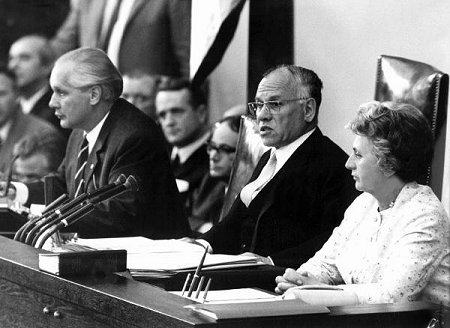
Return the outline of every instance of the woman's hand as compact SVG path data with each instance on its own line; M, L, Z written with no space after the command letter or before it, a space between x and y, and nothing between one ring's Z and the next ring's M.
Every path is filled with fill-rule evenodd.
M275 293L282 294L290 288L305 285L309 285L324 284L313 276L307 272L303 271L297 271L291 268L287 268L282 276L277 276L275 280L278 286L275 289Z

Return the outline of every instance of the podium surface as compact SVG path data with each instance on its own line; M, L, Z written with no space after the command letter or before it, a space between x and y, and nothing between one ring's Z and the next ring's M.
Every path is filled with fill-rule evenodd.
M330 308L331 314L315 314L258 318L247 318L217 321L184 308L185 305L194 304L192 300L180 297L152 285L114 274L107 275L103 277L91 277L64 278L45 273L38 270L38 254L45 251L36 249L24 244L0 236L0 327L149 327L366 327L426 327L435 309L433 305L423 303L371 305Z

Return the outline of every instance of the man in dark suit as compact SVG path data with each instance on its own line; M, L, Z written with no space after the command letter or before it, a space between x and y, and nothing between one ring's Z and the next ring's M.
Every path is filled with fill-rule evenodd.
M155 122L125 100L120 98L123 82L120 74L104 52L98 49L88 48L81 48L65 54L57 60L51 74L50 83L53 93L50 103L61 123L61 127L74 129L69 139L65 157L55 177L57 188L66 193L72 198L83 192L89 192L115 182L120 175L132 175L138 180L139 190L126 192L97 206L93 212L73 225L70 230L78 232L81 237L90 238L140 235L151 238L171 238L189 233L188 223L182 212L182 208L164 145L163 137ZM29 184L29 201L33 202L37 185Z
M68 16L52 41L52 45L58 55L78 47L94 47L104 49L123 75L135 70L141 70L149 74L183 77L189 78L190 38L190 20L191 0L144 0L124 1L110 0L81 0L72 2L72 7Z
M206 98L201 89L192 87L188 81L176 79L169 79L161 83L157 93L155 102L158 119L167 141L172 148L171 153L171 166L178 185L179 190L182 194L185 206L185 211L187 216L191 216L192 202L192 195L195 190L199 188L202 179L209 169L209 158L206 147L206 142L209 137L209 133L207 123Z
M15 144L24 138L34 138L39 139L47 135L51 136L55 140L61 140L62 136L52 125L36 117L23 114L18 99L18 89L13 74L5 69L0 67L0 172L4 174L10 171L13 159L15 155ZM36 170L41 169L36 166Z
M49 103L52 93L50 88L48 79L55 59L55 56L46 37L35 35L27 35L15 41L11 46L9 50L9 58L8 67L15 75L20 95L20 104L24 113L33 115L47 121L57 128L66 139L70 136L70 130L62 128L59 123L59 119L54 115L54 111L49 107Z
M347 156L344 151L322 134L317 126L317 117L321 99L322 82L313 71L299 67L285 65L268 71L260 82L254 102L249 104L249 110L255 115L259 134L265 146L272 147L261 158L248 184L242 190L229 212L219 224L200 237L209 243L215 253L251 253L280 266L287 266L304 262L319 249L342 219L345 209L356 196L352 178L344 166Z

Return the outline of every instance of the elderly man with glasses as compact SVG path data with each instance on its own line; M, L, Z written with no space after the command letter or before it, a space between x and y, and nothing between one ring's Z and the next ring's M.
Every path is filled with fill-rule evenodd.
M262 157L257 165L249 183L244 187L228 213L221 222L199 238L209 243L214 253L226 253L230 254L251 253L265 261L280 266L287 266L304 262L318 250L330 235L334 227L338 225L346 208L356 196L351 176L344 167L347 154L328 138L323 135L317 125L317 119L321 98L322 82L313 71L292 65L283 65L267 71L259 84L254 102L249 103L249 113L255 116L258 131L264 145L270 148Z

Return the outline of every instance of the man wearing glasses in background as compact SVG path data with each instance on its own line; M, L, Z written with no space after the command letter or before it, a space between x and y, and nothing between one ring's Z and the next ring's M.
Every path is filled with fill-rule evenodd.
M221 222L199 238L209 243L214 253L226 253L230 254L251 253L266 262L281 266L302 263L315 253L329 237L334 227L340 223L345 209L356 196L352 178L344 166L347 158L347 154L328 138L323 135L317 125L318 112L321 101L322 82L313 71L292 65L283 65L270 70L265 74L258 87L255 102L249 103L249 112L255 116L258 131L264 145L272 148L262 155L249 182L242 190L228 213Z

